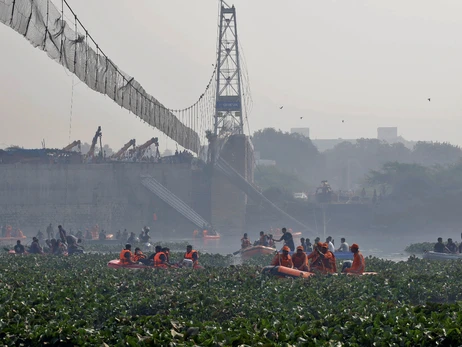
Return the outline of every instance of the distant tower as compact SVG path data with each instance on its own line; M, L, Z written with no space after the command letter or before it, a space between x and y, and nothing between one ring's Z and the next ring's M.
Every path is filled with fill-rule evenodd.
M217 59L217 87L214 132L215 136L220 136L236 134L243 134L242 102L241 95L241 74L239 58L239 52L237 28L236 11L234 6L230 7L224 0L221 0L220 28Z

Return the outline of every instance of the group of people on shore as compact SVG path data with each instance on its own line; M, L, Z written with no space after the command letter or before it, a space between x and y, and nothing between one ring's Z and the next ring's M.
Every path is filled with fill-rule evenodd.
M132 254L132 244L127 243L124 249L120 252L119 260L122 265L126 265L141 264L158 268L180 267L189 266L195 268L199 268L199 254L190 244L186 248L186 252L184 255L182 260L177 263L170 263L170 249L167 247L163 247L158 244L155 248L155 252L148 256L142 252L140 248L136 247Z

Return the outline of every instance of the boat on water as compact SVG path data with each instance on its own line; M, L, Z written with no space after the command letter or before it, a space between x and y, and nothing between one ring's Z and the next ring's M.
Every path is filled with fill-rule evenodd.
M122 268L133 269L158 269L156 268L162 269L169 270L167 269L175 268L175 269L179 268L178 265L173 265L169 268L165 268L155 267L151 265L137 264L122 264L119 259L115 259L108 262L107 266L110 268L118 269ZM202 266L198 264L194 265L192 260L186 259L185 258L182 262L182 267L184 268L203 269L203 267Z
M423 254L423 259L436 260L462 260L462 254L443 253L431 251L428 251Z
M263 268L262 273L267 275L274 276L282 278L308 278L312 276L316 275L316 273L303 271L282 266L267 266ZM357 274L347 273L346 275L354 276L358 276L377 275L377 272L365 272L361 275ZM337 272L331 275L339 275Z
M276 252L276 248L259 245L256 245L243 249L241 249L240 253L242 258L247 259L251 258L255 256L263 255L272 254Z

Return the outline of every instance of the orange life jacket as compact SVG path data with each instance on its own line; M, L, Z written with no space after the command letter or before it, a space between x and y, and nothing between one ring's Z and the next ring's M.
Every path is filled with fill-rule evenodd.
M328 251L324 254L324 258L322 260L324 266L324 270L328 273L335 273L337 272L335 255L332 252Z
M293 268L293 264L292 259L290 255L285 256L282 254L276 254L276 256L274 257L272 262L271 265L276 266L282 266L286 267Z
M159 252L155 254L154 259L154 267L165 268L167 268L167 265L163 263L161 259L160 258L163 254L165 257L166 261L168 260L167 255L163 252Z
M365 261L363 256L358 250L358 252L354 254L354 258L353 263L351 267L346 269L345 272L349 273L362 274L365 270Z
M140 250L140 253L138 254L135 253L133 256L133 260L136 262L140 261L140 259L146 259L146 255L144 255Z
M120 255L119 259L122 264L130 264L126 257L126 253L129 253L130 255L130 259L132 258L132 254L130 250L124 249L123 249L120 254Z
M307 265L307 257L305 253L302 253L300 254L296 252L292 255L292 261L295 268L300 268L305 265Z

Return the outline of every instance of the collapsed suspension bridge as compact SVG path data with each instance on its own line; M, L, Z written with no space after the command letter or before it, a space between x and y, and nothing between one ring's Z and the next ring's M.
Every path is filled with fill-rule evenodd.
M59 7L50 0L0 0L0 21L22 35L34 46L46 52L49 57L63 66L76 76L90 88L109 97L116 103L134 114L146 123L162 132L183 147L199 155L201 144L209 144L211 151L208 156L217 169L231 182L250 197L276 211L282 216L288 217L306 231L313 231L287 214L269 201L249 182L220 156L220 152L231 135L244 135L244 120L252 103L247 74L242 72L240 48L238 41L236 11L223 0L220 1L221 6L216 64L211 77L204 91L193 105L183 109L172 109L165 106L153 96L147 93L136 79L123 71L108 57L83 24L66 0L61 0ZM146 177L142 181L154 192L162 192L162 198L196 225L205 223L202 218L189 210L168 191L158 183Z

